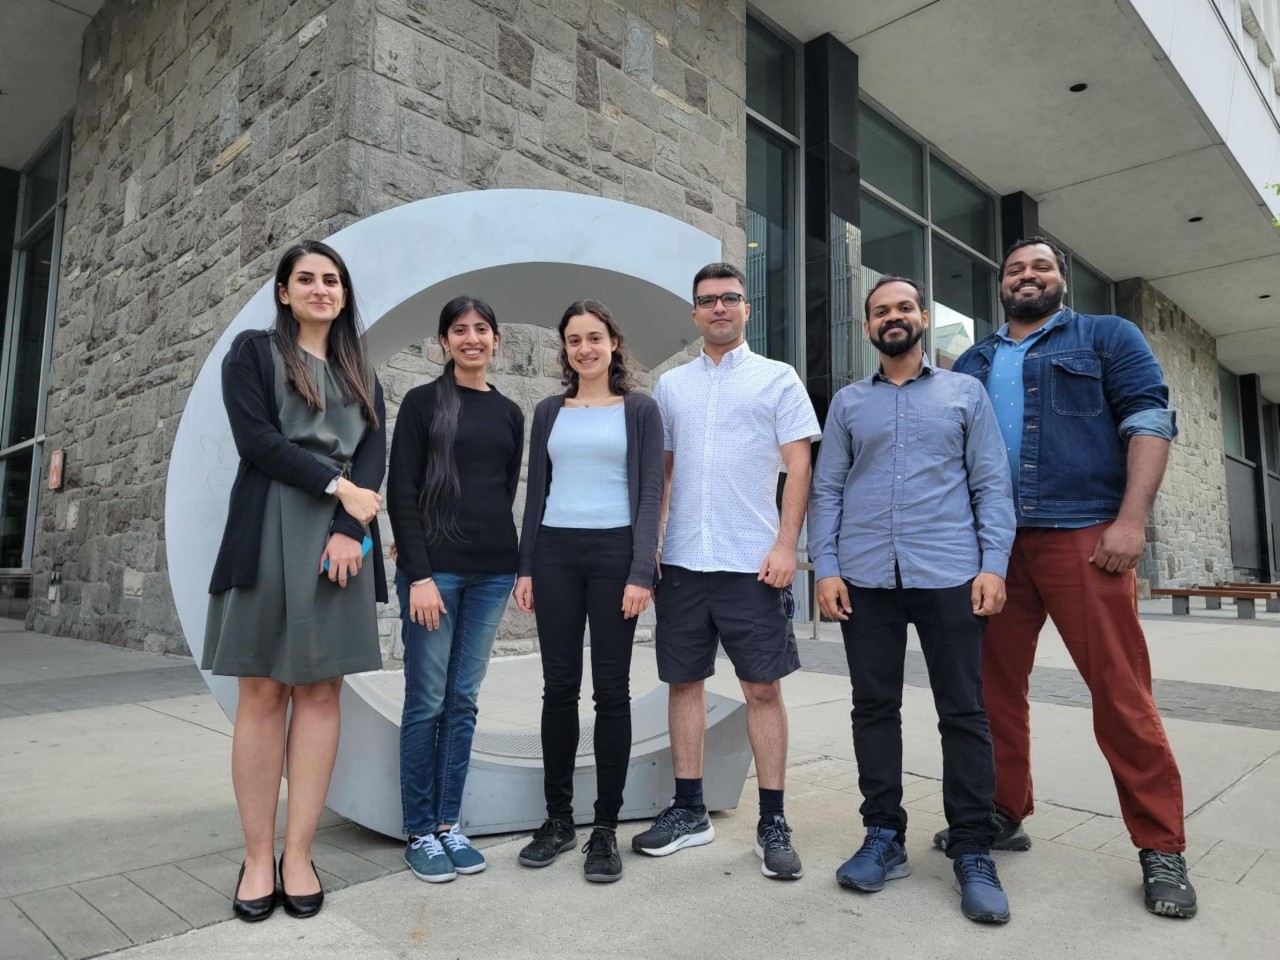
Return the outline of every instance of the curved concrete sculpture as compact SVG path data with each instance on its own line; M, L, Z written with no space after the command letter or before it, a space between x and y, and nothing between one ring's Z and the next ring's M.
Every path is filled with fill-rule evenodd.
M593 296L611 304L626 329L629 346L640 361L652 367L676 353L690 339L690 284L697 267L720 258L720 241L686 224L648 209L596 197L541 190L489 190L440 196L401 206L366 219L326 239L345 258L356 281L372 362L380 365L399 350L433 335L440 304L461 292L474 292L491 302L500 320L554 326L571 298ZM238 461L222 401L219 367L233 339L241 330L269 327L275 313L271 280L250 299L215 344L192 388L176 436L168 474L165 523L169 575L176 606L189 647L198 661L202 652L208 584L226 516L228 497ZM349 676L342 692L343 736L327 804L335 811L381 833L400 836L398 740L402 682L399 672ZM523 828L541 822L543 807L538 751L504 733L477 731L475 756L464 805L467 830L477 834ZM664 689L637 700L632 768L623 815L641 817L664 806L671 781ZM740 703L713 697L709 706L708 762L723 762L723 769L708 769L709 804L718 810L736 805L750 760ZM234 717L237 694L235 679L204 675L225 714ZM585 818L594 797L594 771L579 764L577 797ZM590 727L583 724L585 755L590 762Z

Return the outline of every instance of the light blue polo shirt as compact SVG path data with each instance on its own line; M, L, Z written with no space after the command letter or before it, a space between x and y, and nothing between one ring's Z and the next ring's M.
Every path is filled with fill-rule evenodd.
M1025 400L1023 376L1023 365L1027 352L1034 343L1061 321L1064 311L1059 310L1045 325L1018 342L1008 336L1008 324L1003 325L996 333L997 343L988 379L988 391L997 419L1009 462L1018 526L1044 526L1064 528L1080 528L1094 525L1108 518L1075 518L1071 519L1028 517L1023 514L1018 497L1019 464L1024 426Z

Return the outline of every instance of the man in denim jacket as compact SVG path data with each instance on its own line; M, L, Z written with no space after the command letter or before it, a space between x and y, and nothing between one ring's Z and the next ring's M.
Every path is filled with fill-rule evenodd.
M1122 814L1142 863L1146 906L1155 914L1194 917L1197 897L1186 875L1183 799L1180 775L1152 696L1149 656L1137 613L1135 569L1143 550L1146 521L1163 476L1176 425L1159 365L1138 327L1119 317L1078 314L1065 306L1065 256L1047 239L1035 237L1010 247L1001 269L1000 288L1007 324L963 353L953 368L982 380L990 396L1009 456L1018 526L1008 570L1006 607L989 622L983 645L982 670L996 765L997 849L1026 850L1031 844L1020 822L1033 812L1028 689L1040 627L1050 615L1092 694L1095 734L1117 784ZM944 850L950 836L943 830L934 840Z

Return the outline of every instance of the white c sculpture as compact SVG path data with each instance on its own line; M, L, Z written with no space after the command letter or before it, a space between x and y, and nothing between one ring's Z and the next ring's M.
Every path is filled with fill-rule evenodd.
M565 306L576 298L595 297L611 305L624 326L631 351L649 367L674 355L694 335L689 317L691 280L698 267L721 258L720 241L672 217L621 202L565 192L534 190L487 190L423 199L368 218L326 239L347 261L357 289L371 361L379 366L399 350L433 336L440 305L462 292L474 293L491 303L501 323L523 322L555 327ZM192 388L176 436L167 477L165 527L169 575L176 606L192 655L201 660L209 583L223 529L238 459L222 400L220 365L234 337L243 330L269 327L274 317L273 279L268 281L238 314L214 346ZM400 702L374 674L348 677L342 692L342 739L327 805L338 813L381 833L400 835L398 739ZM507 771L518 769L520 784L477 781L494 811L470 828L477 833L519 829L541 822L541 761L536 750L494 750ZM707 797L716 810L736 806L748 763L744 723L719 724L734 771L721 798ZM661 795L671 780L653 751L638 759L633 753L633 769ZM237 680L204 673L205 679L225 714L235 717ZM712 700L709 726L735 712L731 701ZM623 810L637 817L663 805L649 796ZM665 707L653 702L647 713L661 715L660 730L648 739L665 745ZM576 785L589 817L595 775Z

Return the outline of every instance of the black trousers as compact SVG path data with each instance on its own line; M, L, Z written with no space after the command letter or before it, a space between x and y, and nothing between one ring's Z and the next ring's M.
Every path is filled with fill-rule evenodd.
M624 619L621 611L623 595L632 560L632 535L629 527L604 530L540 527L535 545L532 570L534 601L544 679L541 731L548 816L572 821L573 777L580 736L578 706L583 673L584 629L589 622L591 637L590 651L595 708L594 747L597 775L596 823L616 828L632 745L629 676L637 618Z
M863 803L860 809L865 826L891 827L904 836L908 817L903 805L901 711L907 624L915 624L925 657L939 721L943 759L943 808L951 830L947 856L987 852L994 836L993 801L995 779L991 738L982 694L981 641L986 619L972 614L970 583L946 589L867 589L848 585L853 614L841 624L852 686L852 731Z

